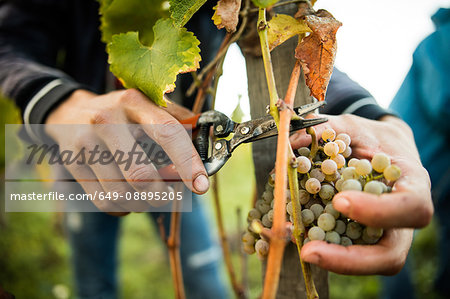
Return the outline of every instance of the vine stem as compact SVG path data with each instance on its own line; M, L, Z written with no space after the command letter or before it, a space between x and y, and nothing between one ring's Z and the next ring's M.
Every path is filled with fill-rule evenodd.
M244 290L238 281L232 264L230 248L224 226L218 189L218 178L216 173L213 179L212 185L215 211L216 217L219 233L223 254L227 270L232 286L237 298L245 298Z
M288 171L289 185L293 209L294 227L293 234L296 244L301 265L306 288L307 298L309 299L318 298L318 294L313 281L312 277L310 264L303 262L301 258L300 259L301 250L306 232L302 219L301 210L301 206L299 198L299 189L297 167L295 162L296 158L293 152L292 148L289 143L289 157L290 163L288 163ZM299 60L297 60L293 69L285 99L286 106L290 109L286 109L292 114L293 105L301 71L301 66Z
M290 110L284 109L279 113L277 106L279 99L276 88L275 81L267 37L267 33L266 10L262 8L259 9L257 28L260 41L266 78L269 92L270 104L270 112L276 123L279 131L277 143L277 154L275 166L274 214L273 224L271 229L270 248L267 262L262 299L275 298L278 287L281 265L287 238L285 222L286 206L285 190L287 185L287 161L289 141L289 128L290 120L289 116ZM280 114L283 116L280 121Z
M171 215L170 231L169 236L167 240L167 248L168 246L170 264L173 281L175 289L175 299L183 299L186 297L184 288L180 255L180 251L179 247L180 243L181 212L177 212L181 207L182 204L181 201L174 201L173 203ZM179 186L176 191L182 191L184 187Z

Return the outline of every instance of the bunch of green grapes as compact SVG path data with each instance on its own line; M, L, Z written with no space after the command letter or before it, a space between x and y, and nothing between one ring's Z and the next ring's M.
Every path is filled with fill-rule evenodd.
M383 234L383 229L366 226L351 219L335 210L331 202L335 194L341 191L352 190L367 192L378 195L391 191L391 186L401 175L400 167L391 164L390 157L383 153L376 153L370 161L365 159L350 158L352 151L350 146L351 140L350 136L343 133L336 136L336 131L327 128L322 134L317 153L311 158L311 147L303 147L297 150L297 170L299 174L299 200L302 208L301 212L302 220L307 232L304 244L312 240L321 240L331 243L347 246L354 244L376 244ZM256 253L261 260L267 256L269 248L268 240L256 233L252 227L252 222L257 221L267 228L271 228L273 219L273 203L274 175L272 174L265 186L265 190L260 199L255 202L254 208L249 211L247 219L249 226L242 238L245 252L250 254ZM293 223L293 209L289 190L286 190L287 203L286 208L286 220Z

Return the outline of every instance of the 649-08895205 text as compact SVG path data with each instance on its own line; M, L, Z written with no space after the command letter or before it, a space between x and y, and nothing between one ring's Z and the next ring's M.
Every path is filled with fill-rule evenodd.
M65 194L60 192L50 191L51 192L39 193L35 192L27 193L10 193L10 201L24 200L33 201L72 201L97 200L104 201L109 200L113 201L121 199L132 200L143 200L166 201L183 200L183 192L177 192L173 191L167 192L161 192L157 191L153 192L128 192L124 193L114 192L96 192L92 194L76 193Z

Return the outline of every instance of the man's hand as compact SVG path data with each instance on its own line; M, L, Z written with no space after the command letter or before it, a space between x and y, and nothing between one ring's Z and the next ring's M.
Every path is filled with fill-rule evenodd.
M60 146L62 150L70 150L78 153L84 146L86 151L92 150L96 145L100 145L100 151L121 152L128 153L141 135L146 134L162 147L174 164L186 186L194 192L200 194L205 193L209 187L206 171L189 135L177 119L183 119L194 115L189 110L170 102L167 108L158 107L139 91L132 89L120 91L116 91L103 95L99 95L83 90L77 90L51 113L46 120L46 125L61 124L96 124L94 131L89 125L85 131L81 125L75 132L76 136L52 126L46 126L46 133L54 139ZM88 194L92 194L96 191L101 192L116 192L123 195L129 192L142 192L169 191L168 186L163 182L154 165L138 164L134 163L127 168L123 163L111 163L107 165L89 164L78 165L75 163L67 166L68 170L81 185ZM130 202L124 198L116 203L94 201L98 208L104 211L130 211ZM146 211L149 207L147 201L133 201L132 211ZM142 130L136 131L131 130L124 126L107 126L115 124L142 124ZM141 147L137 149L145 156ZM117 178L124 178L118 182Z
M331 127L338 133L347 133L352 138L351 147L353 151L352 157L371 159L375 153L384 152L390 156L393 163L402 169L402 176L395 184L391 193L386 193L379 196L363 192L351 191L339 192L332 200L335 209L352 219L369 226L386 228L384 236L376 245L365 246L357 245L346 247L326 243L322 241L315 241L309 242L303 247L301 255L304 261L316 264L321 267L337 273L348 274L395 274L402 268L412 241L412 228L417 228L425 226L431 221L433 210L430 190L431 186L428 174L421 164L418 152L415 145L412 131L404 122L394 116L385 116L379 121L374 121L351 115L327 116L330 121L316 127L317 136L321 136L323 129ZM310 145L311 140L310 136L301 131L290 137L293 148Z

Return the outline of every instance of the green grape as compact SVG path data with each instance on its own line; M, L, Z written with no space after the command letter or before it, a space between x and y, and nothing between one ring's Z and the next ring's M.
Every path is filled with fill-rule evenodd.
M361 236L362 232L362 228L360 224L355 222L351 222L347 224L346 231L346 235L350 238L354 240L358 239Z
M298 154L301 156L309 157L310 153L310 149L307 147L299 147L301 148L297 149Z
M286 205L286 210L289 215L293 215L293 205L292 201L290 202Z
M383 153L378 153L373 156L371 163L374 170L380 173L383 173L384 169L388 167L391 163L389 156Z
M267 214L269 221L273 222L274 214L274 212L272 208L271 210L269 210Z
M339 149L338 153L341 154L346 150L347 146L342 140L337 140L334 142L338 145Z
M253 234L247 231L242 235L242 241L244 244L245 245L249 245L253 246L256 240Z
M331 203L331 200L321 199L322 205L325 206L330 203Z
M310 240L309 238L305 238L303 242L303 246L307 244Z
M360 160L356 158L351 158L353 159L350 159L348 163L348 167L356 167L356 163Z
M355 170L358 175L365 176L371 173L372 171L372 167L371 162L366 159L361 159L356 163Z
M289 215L289 221L292 223L294 223L294 219L293 215Z
M269 174L268 183L271 187L274 187L275 183L275 173L274 173L270 175Z
M332 159L335 163L336 161L337 168L340 169L345 166L345 159L343 155L339 154L332 158Z
M272 200L273 198L273 194L274 188L268 184L265 185L265 191L262 193L264 194L264 192L267 192L271 194L272 194Z
M313 212L309 209L304 209L301 211L302 221L305 226L307 226L312 223L315 219L315 216Z
M324 145L323 150L326 155L330 157L333 157L337 155L339 151L339 146L334 142L329 142Z
M336 140L342 140L348 147L351 143L351 139L349 135L344 133L341 133L337 135Z
M326 205L324 210L326 214L327 213L333 215L335 219L338 219L340 215L340 213L335 209L334 208L332 204L333 203L330 203Z
M300 181L300 185L303 189L307 188L305 187L306 185L306 181L308 180L308 176L305 175Z
M352 152L352 150L350 146L348 146L342 154L345 158L349 158L351 156Z
M308 172L311 168L311 162L308 157L300 156L296 159L298 164L297 170L298 172L304 174Z
M310 194L305 190L299 190L299 200L302 205L304 205L308 203L310 199Z
M321 204L313 204L309 209L313 212L314 216L314 219L317 219L322 213L324 209Z
M321 165L321 171L326 175L330 175L336 172L337 168L337 166L336 162L330 159L326 159L328 160L323 161Z
M335 188L336 188L338 192L342 191L342 185L345 180L343 179L345 178L341 178L335 182Z
M285 196L287 201L290 201L291 200L291 196L290 189L286 189L285 192Z
M335 193L334 187L328 184L322 184L321 188L319 192L319 195L321 199L327 200L331 200L333 197Z
M311 178L307 180L305 184L305 189L311 194L315 194L319 192L321 188L321 184L318 179L313 178Z
M379 195L383 193L383 187L381 183L382 182L374 181L376 180L368 182L364 185L364 192L370 193L372 194Z
M381 228L367 227L365 228L367 235L371 238L380 238L383 234L383 229Z
M257 253L264 257L267 256L267 255L269 251L269 243L266 241L262 239L259 239L255 244L255 249Z
M325 232L320 227L316 226L312 227L311 227L308 232L308 237L311 241L314 240L320 240L320 241L325 239Z
M250 244L244 244L243 248L244 252L250 255L250 254L254 254L255 253L255 249L253 244L249 245Z
M313 168L310 172L310 176L311 178L315 178L321 182L323 182L325 178L325 176L323 172L322 172L320 168Z
M327 175L325 176L325 180L329 182L333 182L339 179L340 179L341 176L339 172L337 171L336 170L333 174Z
M379 237L377 237L369 236L367 229L367 227L363 229L362 236L363 237L361 237L364 242L368 244L375 244L379 239Z
M339 234L337 232L333 231L327 231L325 235L325 241L329 242L327 243L340 244L341 238Z
M255 228L258 227L255 223L259 223L262 227L263 226L261 221L260 219L256 219L251 221L249 227L248 225L248 229L250 232L257 233L259 232L255 231Z
M361 183L357 180L353 179L347 179L349 180L345 180L342 184L342 191L346 191L350 190L361 191L362 189Z
M269 219L268 215L266 214L262 216L262 220L261 221L263 225L264 226L268 228L271 228L272 227L272 223Z
M321 136L324 141L334 141L335 137L336 137L336 133L333 129L329 128L330 129L326 129L322 132L322 136Z
M318 217L317 222L318 226L324 230L325 231L332 231L335 226L335 217L332 215L327 213L323 213Z
M257 219L261 219L261 215L262 216L260 211L254 208L252 209L248 212L248 214L247 221L250 222Z
M343 170L342 175L342 176L344 180L353 179L358 179L359 177L359 176L356 172L355 167L347 167Z
M344 221L340 220L336 220L336 222L334 230L335 231L339 234L341 235L345 233L346 229L346 225Z
M257 200L255 206L262 214L266 214L270 209L270 205L269 205L262 200Z
M349 238L345 236L343 236L342 235L340 244L344 246L351 246L352 244L352 240Z
M266 204L270 204L270 203L273 199L273 193L266 190L267 191L264 191L262 195L262 199Z
M386 187L386 184L382 182L380 182L381 185L383 189L383 193L389 192L389 189L387 185Z
M399 167L395 165L391 165L387 167L386 167L383 172L384 177L389 181L393 182L399 179L401 175L401 171Z

